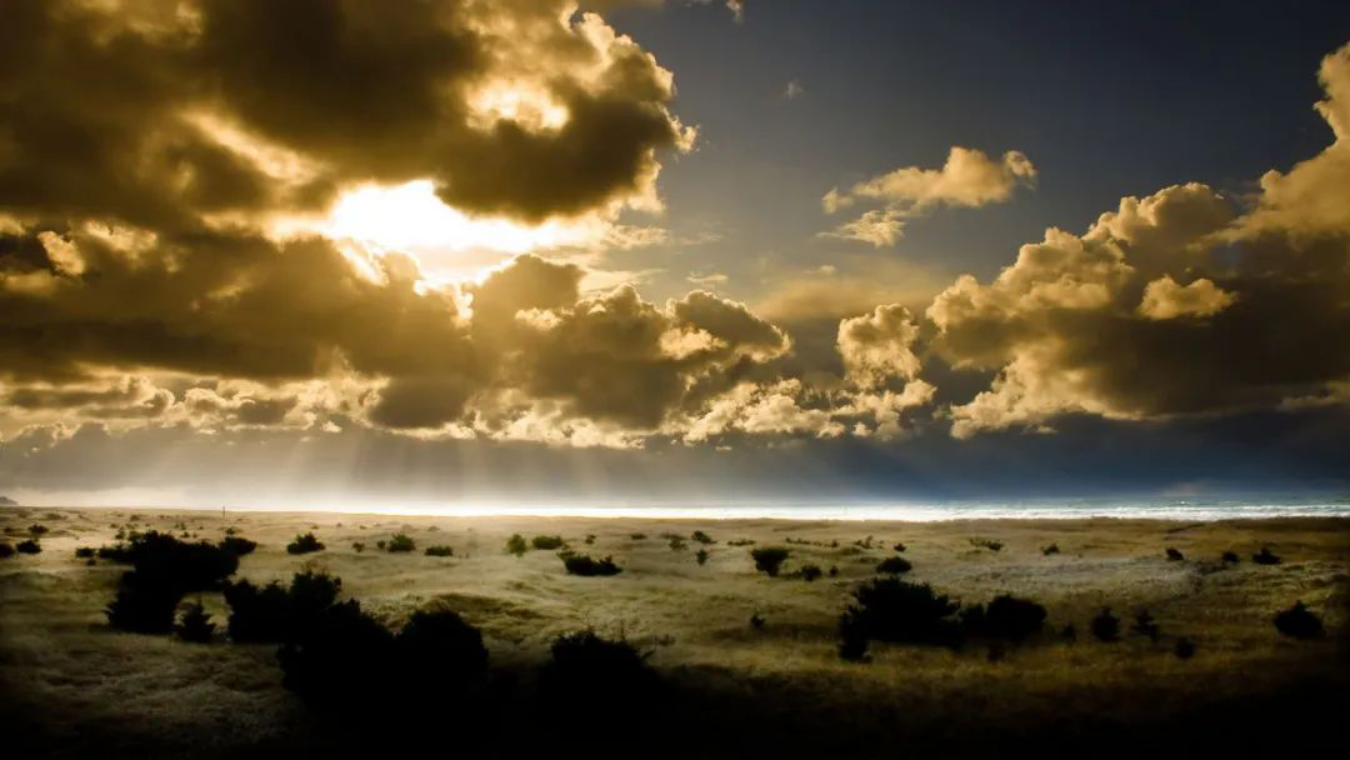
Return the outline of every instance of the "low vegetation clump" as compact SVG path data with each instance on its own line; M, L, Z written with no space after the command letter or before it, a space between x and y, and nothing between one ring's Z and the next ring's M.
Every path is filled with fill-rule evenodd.
M1099 641L1111 643L1119 640L1120 619L1114 616L1109 608L1103 607L1091 622L1091 632Z
M754 540L741 538L739 539L734 539L728 542L728 546L737 547L741 547L754 545L756 543Z
M355 552L360 553L364 552L366 545L364 542L357 541L352 543L352 547Z
M28 532L31 537L40 537L48 533L49 529L45 526L40 524L34 524L29 527Z
M898 575L908 572L912 569L912 564L903 557L895 556L883 559L876 565L876 573Z
M295 539L287 545L286 550L290 555L299 555L321 551L325 549L325 545L317 539L318 538L312 532L301 535L297 535Z
M309 705L323 709L357 710L376 700L397 697L401 692L388 687L387 679L400 674L394 655L394 634L362 610L355 599L329 606L318 612L304 629L292 632L276 654L283 673L283 686L293 692Z
M687 544L684 538L677 536L673 536L669 538L668 546L673 551L682 551L687 548Z
M506 541L506 552L521 558L528 549L525 539L519 534L514 534Z
M424 553L426 556L439 557L454 557L454 548L447 545L433 545L426 548Z
M1240 557L1236 552L1230 551L1226 551L1222 553L1221 561L1227 564L1236 564L1240 563Z
M79 559L89 559L95 557L95 549L91 547L78 547L75 551L75 557Z
M318 616L335 603L341 587L341 580L321 572L306 571L294 575L289 587L283 587L275 581L261 588L246 580L227 585L224 590L224 597L231 610L227 628L231 639L237 642L269 642L278 643L293 639L315 625Z
M1192 658L1196 651L1196 647L1193 641L1185 637L1180 637L1175 643L1173 651L1175 656L1179 659L1184 660L1188 660Z
M106 611L110 625L121 630L142 633L166 633L173 629L177 608L183 596L191 592L217 590L238 569L238 557L206 541L186 542L165 533L149 531L143 534L132 534L128 543L115 546L105 553L113 561L132 564L133 569L122 576L119 592Z
M1003 542L995 540L983 538L970 538L968 540L971 545L980 548L985 548L998 553L1004 546Z
M1046 546L1041 549L1043 555L1046 556L1056 555L1060 553L1060 549L1057 544L1053 543Z
M790 555L790 550L780 547L764 547L751 550L751 555L757 571L763 572L770 577L777 577L782 565Z
M690 537L692 541L702 544L707 545L716 543L716 541L703 531L699 530L694 530Z
M902 553L907 550L907 546L902 542L898 542L892 546L893 550L897 552Z
M1281 563L1281 558L1273 553L1269 547L1263 547L1259 553L1253 555L1252 560L1255 563L1261 565L1277 565Z
M801 567L800 574L803 580L810 582L817 580L823 573L822 569L817 564L806 564Z
M1042 605L1030 600L1003 594L993 599L986 605L975 605L961 610L962 631L966 636L1015 643L1019 643L1041 632L1048 613Z
M534 549L553 551L565 547L566 543L564 539L560 536L551 536L542 535L531 538L531 544Z
M568 574L587 577L598 576L612 576L618 574L623 570L613 562L611 557L607 557L597 560L587 555L567 554L562 554L561 557Z
M1168 547L1165 552L1166 554L1166 558L1170 561L1183 561L1184 557L1183 553L1177 549L1172 547Z
M0 558L8 558L13 556L16 552L15 547L7 541L5 542L0 542Z
M1303 601L1297 601L1293 606L1278 613L1273 620L1275 627L1281 634L1297 639L1306 640L1322 638L1325 634L1324 626L1320 617L1307 608Z
M541 670L540 685L545 707L559 717L571 718L586 715L603 708L605 721L630 719L640 714L649 714L660 694L660 681L655 672L646 664L651 652L642 652L625 639L606 639L589 630L560 636L551 645L551 659Z
M237 557L245 556L252 553L256 550L258 545L255 541L237 536L232 534L227 536L218 543L219 548L232 554Z
M633 533L629 535L630 540L639 541L645 540L648 536L644 533L642 533Z
M409 536L400 532L391 537L386 544L385 550L391 553L408 553L414 551L416 547L415 541Z
M909 583L887 576L862 585L853 592L854 601L841 616L839 626L841 642L849 643L850 654L858 655L857 644L858 640L955 646L961 640L960 624L955 617L960 605L932 589L930 585Z
M701 566L706 564L710 556L709 552L705 549L701 549L696 552L695 556L697 563Z
M753 612L750 618L749 622L752 629L757 630L762 630L767 622L765 618L758 612Z
M216 627L200 602L196 602L187 606L173 629L180 640L195 643L208 643L212 640Z
M1135 615L1135 621L1131 628L1131 632L1149 639L1152 643L1156 644L1161 636L1161 629L1156 622L1151 614L1146 610L1140 610Z
M15 547L18 553L34 555L41 553L42 549L40 542L35 539L27 539L17 543Z

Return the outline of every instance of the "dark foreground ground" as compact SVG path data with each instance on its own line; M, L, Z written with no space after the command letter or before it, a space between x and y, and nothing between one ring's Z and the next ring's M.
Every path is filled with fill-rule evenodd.
M1345 623L1350 614L1350 521L1298 519L1187 524L1152 521L1004 521L913 524L752 521L728 522L195 513L6 509L0 516L13 544L34 524L43 524L42 553L0 559L0 746L11 757L356 757L557 754L768 757L1129 756L1333 757L1344 751L1350 706L1350 656ZM488 683L462 698L412 677L416 694L380 694L361 676L361 652L350 653L351 680L340 679L335 709L313 710L282 686L275 645L232 643L222 634L206 645L111 630L103 613L126 567L74 558L76 547L106 545L125 528L166 530L215 541L227 528L261 543L241 564L237 575L261 583L310 567L340 576L344 594L394 630L418 609L452 609L483 631L493 667ZM1044 633L991 658L986 648L873 644L870 663L844 662L837 655L837 617L899 541L915 568L905 576L972 604L1005 592L1036 600L1049 610ZM542 688L540 674L556 636L585 628L631 641L649 656L655 681L633 689ZM568 576L551 550L506 555L504 541L512 534L562 536L577 550L614 557L624 572L604 579ZM1323 617L1329 635L1306 642L1278 634L1270 619L1298 600ZM1090 618L1103 606L1112 606L1127 627L1120 642L1100 643L1088 634ZM756 572L748 549L772 544L793 552L778 579ZM326 542L325 551L297 557L282 548L297 533L310 531ZM1134 612L1148 610L1162 630L1156 640L1128 632ZM373 548L399 532L416 539L419 551L395 555ZM197 596L223 626L229 608L212 592ZM1267 545L1282 558L1278 566L1256 566L1249 557ZM688 538L699 529L716 543L672 547L667 535ZM799 575L808 563L837 570L811 583ZM424 557L421 546L453 545L454 558ZM1177 658L1174 644L1184 637L1197 645L1192 659ZM1058 634L1069 623L1080 633L1071 643ZM1236 565L1219 561L1225 550L1240 555Z

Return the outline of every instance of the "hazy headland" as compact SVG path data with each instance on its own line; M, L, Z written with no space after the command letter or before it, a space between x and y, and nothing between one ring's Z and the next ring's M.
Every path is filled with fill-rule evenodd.
M1074 724L1137 726L1183 719L1279 696L1286 706L1313 695L1308 689L1346 684L1338 631L1345 624L1350 576L1350 520L1305 518L1192 523L1141 520L893 522L720 521L505 517L398 517L389 515L12 508L0 513L10 543L41 525L40 552L0 560L0 672L9 742L25 749L23 756L83 753L109 744L124 751L196 755L299 746L341 740L316 738L309 711L282 686L273 646L230 643L223 630L230 611L218 593L195 594L222 629L205 645L111 629L105 612L126 566L76 557L76 549L116 544L119 532L159 530L191 540L220 540L227 532L259 542L257 550L242 558L236 576L261 584L313 568L341 578L341 594L395 630L418 609L452 609L481 630L493 665L527 682L558 636L587 628L650 652L647 664L679 690L701 694L681 704L745 704L779 733L770 743L799 732L815 741L870 746L880 737L910 738L921 746L954 748ZM928 584L964 604L982 603L1004 593L1036 601L1048 611L1041 633L1005 650L977 644L959 648L872 643L866 663L840 659L838 621L856 587L878 576L878 562L896 555L913 564L905 580ZM510 536L561 536L571 551L613 559L622 572L608 577L570 576L554 550L505 551ZM1271 618L1299 600L1322 617L1332 634L1308 642L1280 635ZM790 550L776 578L756 570L750 550L771 545ZM1121 619L1120 641L1102 642L1091 634L1091 621L1105 606ZM313 532L326 549L297 557L284 549L296 535ZM378 548L401 533L415 541L415 551L392 552ZM1268 547L1280 564L1258 565L1251 557ZM451 546L453 557L426 556L428 546ZM1146 610L1157 630L1135 630ZM822 576L809 582L800 571L811 564ZM1182 638L1193 646L1193 656L1178 656ZM737 717L704 715L718 725Z

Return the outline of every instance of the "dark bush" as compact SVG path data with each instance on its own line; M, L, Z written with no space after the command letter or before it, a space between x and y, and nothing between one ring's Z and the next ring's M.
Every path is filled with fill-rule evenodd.
M753 540L747 539L735 539L728 542L728 546L736 547L740 547L753 545L757 542Z
M802 577L806 582L811 582L819 578L824 573L819 566L814 564L803 565L800 571Z
M40 524L31 525L28 530L29 535L33 537L40 537L48 533L49 529L45 526Z
M1146 610L1140 610L1135 615L1135 621L1131 628L1132 633L1149 638L1152 643L1157 643L1161 635L1161 630L1150 613Z
M611 556L596 560L587 555L565 554L560 554L567 572L572 575L585 576L612 576L619 573L623 570L613 562Z
M587 534L584 539L584 544L589 545L594 545L597 536L593 534Z
M258 545L256 542L245 538L230 535L221 540L217 545L220 549L230 553L237 557L241 557L253 553L256 549Z
M838 565L831 565L827 572L830 577L837 577L839 573Z
M1195 645L1189 638L1183 637L1175 641L1174 650L1174 654L1178 659L1185 660L1189 660L1194 656L1196 649Z
M8 558L13 556L16 552L15 547L8 542L0 542L0 558Z
M365 542L361 542L352 542L352 549L358 553L363 553L366 547Z
M507 540L506 547L506 552L514 555L518 557L522 556L528 549L525 539L519 534L514 534Z
M289 554L298 555L325 550L325 546L312 532L301 535L297 535L295 539L287 545L286 550Z
M1180 561L1184 560L1184 555L1178 550L1169 546L1166 550L1166 556L1169 561Z
M35 555L41 553L42 549L39 541L35 539L27 539L17 543L15 547L18 553Z
M454 557L454 548L447 545L434 545L426 548L425 553L426 556L441 557Z
M115 599L105 610L110 625L115 628L136 633L156 634L169 632L173 627L177 608L183 594L172 586L147 582L127 581L135 573L127 573Z
M1230 551L1224 551L1221 560L1225 563L1235 564L1240 563L1240 557L1236 552Z
M757 612L753 613L749 620L751 627L756 630L762 630L766 623L766 619Z
M488 665L488 652L483 643L481 632L454 612L449 610L415 612L396 637L397 654L402 663L401 672L416 673L418 680L431 684L438 693L453 692L480 684L486 678Z
M1005 594L994 598L986 605L978 605L962 610L961 619L966 634L973 637L993 639L1018 643L1042 631L1047 612L1043 606L1033 601Z
M629 535L630 540L638 541L645 540L648 536L644 533L633 533Z
M531 544L534 549L541 550L557 550L564 547L566 543L561 536L550 536L542 535L531 538Z
M1075 642L1077 639L1077 632L1076 627L1071 623L1065 625L1061 630L1059 635L1062 640L1069 643Z
M206 541L191 543L182 541L174 536L152 530L142 534L133 534L126 545L114 547L105 553L101 549L98 556L115 561L133 565L137 582L165 585L176 588L182 593L216 590L225 579L238 569L238 556Z
M75 551L75 557L81 559L87 559L95 557L95 549L91 547L78 547Z
M403 693L390 680L399 676L409 677L411 673L398 670L394 635L376 620L362 611L357 601L350 600L328 607L320 612L306 629L289 640L278 650L277 657L283 672L283 686L297 694L306 703L319 708L366 712L376 701L397 698Z
M385 548L387 543L384 539L380 539L376 541L376 549L383 551Z
M709 552L705 549L699 549L695 555L697 563L701 566L706 564L710 556Z
M982 538L969 538L969 543L978 548L986 548L998 553L1003 548L1004 544L1000 541Z
M782 564L790 555L790 550L779 547L765 547L751 550L751 555L757 570L765 573L770 577L777 577Z
M642 653L625 639L611 640L602 638L590 630L561 636L551 646L552 660L543 667L540 680L541 692L546 707L568 716L591 715L608 723L616 718L623 719L650 712L659 693L660 682L656 674L645 662L650 653Z
M1253 555L1252 560L1254 563L1262 565L1277 565L1281 563L1281 558L1273 553L1268 547L1263 547L1259 553Z
M679 536L672 536L669 540L668 545L671 550L676 551L682 551L686 549L687 545L685 539Z
M912 569L912 564L907 560L902 557L894 556L881 560L876 567L876 573L898 575L908 572Z
M1056 555L1060 553L1060 548L1054 543L1053 543L1041 548L1041 550L1044 556Z
M1091 622L1091 631L1098 640L1105 642L1114 642L1119 640L1120 620L1112 614L1109 608L1103 607L1099 613Z
M289 588L284 588L275 581L259 589L247 580L225 586L224 596L231 609L228 628L231 639L238 642L281 642L296 638L312 627L320 614L334 604L341 587L341 580L326 574L309 571L294 575Z
M951 645L958 644L961 637L958 623L953 617L960 606L944 595L938 594L927 584L911 584L893 577L877 578L853 591L855 603L850 605L840 619L841 636L846 629L853 635L862 635L871 640L912 643Z
M188 605L174 628L176 634L182 640L195 643L209 643L213 637L216 625L210 621L210 615L206 613L201 603L197 602Z
M907 548L905 544L901 542L898 542L892 546L894 551L901 553L906 552Z
M840 620L839 631L838 652L841 659L852 662L865 662L870 660L868 633L863 625L855 618L845 615Z
M1298 601L1290 608L1280 612L1273 619L1274 625L1280 633L1295 638L1305 640L1322 638L1325 634L1323 623L1320 617L1308 609L1302 601Z
M699 530L695 530L691 535L692 540L701 544L707 545L716 543L716 541L703 531Z
M415 542L410 536L400 533L391 537L387 543L385 549L391 553L406 553L414 551L416 547Z

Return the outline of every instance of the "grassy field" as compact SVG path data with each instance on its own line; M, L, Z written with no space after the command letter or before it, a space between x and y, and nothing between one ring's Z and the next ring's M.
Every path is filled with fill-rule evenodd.
M940 522L926 523L406 517L347 514L233 513L5 508L0 515L7 542L18 543L33 525L46 526L41 553L0 559L0 688L9 739L33 755L78 756L94 742L130 754L227 754L239 748L304 747L314 719L281 685L272 645L204 645L111 630L103 613L126 567L76 558L76 548L114 544L118 530L157 530L217 541L231 529L261 546L241 561L238 576L265 583L313 567L341 577L343 593L395 629L416 609L449 607L482 629L495 666L526 675L545 658L557 635L589 627L652 651L649 663L690 696L683 708L726 726L746 704L783 740L794 732L817 739L833 730L865 757L885 737L921 736L928 747L959 746L973 734L1036 731L1058 724L1135 726L1275 699L1291 705L1310 688L1344 686L1343 638L1350 578L1350 521L1326 519L1248 520L1193 524L1129 520ZM905 576L972 604L1007 592L1042 603L1049 612L1045 634L994 659L984 650L874 644L870 664L847 663L838 657L836 623L856 585L870 578L898 541L915 568ZM623 571L612 577L570 577L554 550L506 554L507 539L560 534L574 552L613 558ZM1323 617L1333 634L1323 641L1296 641L1278 634L1271 617L1300 599ZM1122 618L1123 641L1103 644L1089 634L1089 620L1105 605ZM791 553L778 579L755 571L751 548L785 546ZM306 531L316 534L327 549L298 557L285 552L286 543ZM1148 610L1162 630L1157 641L1128 632L1136 611ZM415 551L391 554L376 547L399 533L414 539ZM222 628L229 611L218 593L200 598ZM1196 655L1184 661L1173 654L1180 636L1195 642ZM1250 559L1267 546L1283 561L1266 567ZM808 563L828 572L812 583L797 574ZM430 545L449 545L454 557L424 556ZM1072 623L1079 636L1066 642L1059 631ZM1220 561L1226 550L1240 555L1237 564ZM703 531L714 543L695 542L694 531ZM1185 559L1168 560L1167 548L1177 549Z

